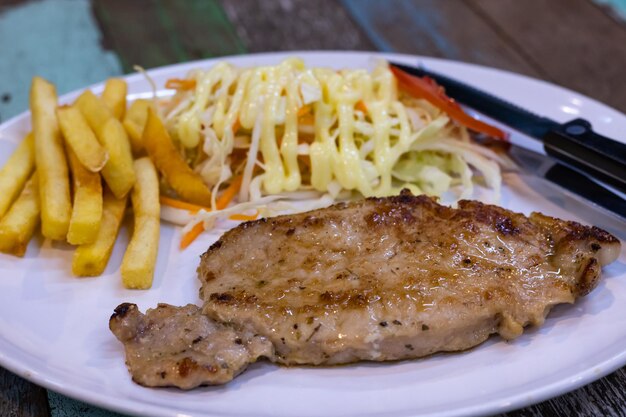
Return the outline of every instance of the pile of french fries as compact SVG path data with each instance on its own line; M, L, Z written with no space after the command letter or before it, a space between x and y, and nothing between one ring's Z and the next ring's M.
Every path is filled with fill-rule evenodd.
M152 285L158 247L160 224L159 182L157 169L168 171L169 161L153 161L155 152L163 153L158 147L158 137L149 141L153 151L145 155L144 128L149 117L158 118L151 101L137 100L128 107L126 102L127 84L121 79L109 79L100 98L87 89L72 105L58 106L55 86L38 76L32 80L30 99L32 130L23 140L0 171L0 252L23 257L30 240L40 225L42 235L48 239L67 242L76 246L72 262L72 273L79 277L101 275L106 268L130 199L134 218L134 229L121 265L122 284L127 288L146 289ZM158 128L163 122L157 120L152 123Z

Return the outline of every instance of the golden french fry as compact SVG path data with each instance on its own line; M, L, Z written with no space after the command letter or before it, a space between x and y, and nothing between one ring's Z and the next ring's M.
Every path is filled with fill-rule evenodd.
M35 167L34 146L34 137L31 131L24 139L13 153L5 165L0 170L0 219L5 215L11 205L19 195L26 182L32 173Z
M137 159L134 164L137 175L137 180L131 194L135 223L133 234L123 259L121 267L122 282L126 288L141 289L147 289L151 287L153 279L159 240L160 220L159 183L157 172L152 162L148 157Z
M119 120L122 119L126 110L126 105L127 85L124 80L116 78L107 79L104 90L102 94L102 99L112 112L114 116Z
M114 118L112 111L96 96L89 90L85 90L78 98L74 104L81 112L94 132L95 132L97 137L99 137L99 133L102 128L109 119Z
M120 198L126 195L132 188L136 180L136 176L134 170L131 150L127 135L121 123L116 119L110 119L104 126L101 132L101 139L109 153L109 160L101 172L103 177L116 197Z
M127 198L117 199L109 190L105 190L103 200L103 207L101 223L96 240L92 243L79 246L76 250L73 256L72 269L73 274L80 277L97 276L101 275L105 270L115 243L125 213Z
M65 240L69 226L71 211L71 205L68 168L61 134L56 116L57 98L55 86L39 77L33 77L30 96L33 130L35 141L35 159L39 181L39 187L41 208L42 232L45 237L55 240Z
M21 257L23 257L27 247L28 243L32 237L40 220L40 203L37 174L35 173L26 184L19 196L6 215L0 222L0 251L6 253Z
M100 176L98 173L91 172L82 165L77 156L71 149L68 149L68 157L73 178L74 192L74 199L67 240L71 244L78 245L92 243L97 238L101 222L103 207L102 186Z
M120 121L115 118L109 108L94 94L87 90L77 99L76 104L92 129L96 132L96 136L101 144L106 148L109 158L100 173L113 193L118 198L125 196L132 188L135 181L135 176L131 149L127 135Z
M183 200L196 204L207 206L211 206L211 193L207 186L203 182L201 177L191 169L183 159L174 146L168 133L157 114L149 108L147 121L143 134L143 142L148 154L158 169L163 175L168 183Z
M140 153L143 149L142 137L148 114L148 108L153 108L154 104L151 100L139 99L132 103L126 112L123 121L124 128L128 134L133 152L136 155Z
M93 131L89 126L83 115L77 108L68 106L57 108L57 116L59 121L60 127L66 142L73 151L81 164L91 172L99 172L104 166L108 159L108 154L105 148L100 145Z

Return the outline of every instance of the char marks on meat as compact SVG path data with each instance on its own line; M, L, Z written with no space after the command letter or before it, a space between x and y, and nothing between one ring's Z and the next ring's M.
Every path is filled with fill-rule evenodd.
M136 382L149 386L171 385L183 388L227 382L261 356L282 365L324 365L348 363L362 360L377 361L411 359L443 351L460 351L477 345L496 333L509 340L521 335L526 325L541 325L552 306L571 302L595 288L603 266L616 259L620 250L619 240L601 229L533 213L528 217L502 208L473 201L461 201L456 209L443 206L427 196L414 196L405 191L400 196L337 204L325 209L245 223L225 233L203 256L198 269L204 306L173 307L162 304L142 315L134 304L122 304L111 318L110 328L126 348L127 365Z

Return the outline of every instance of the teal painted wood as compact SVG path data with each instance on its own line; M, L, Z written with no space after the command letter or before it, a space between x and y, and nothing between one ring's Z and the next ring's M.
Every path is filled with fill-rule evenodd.
M51 417L125 417L124 415L105 410L79 401L74 400L51 391L48 391L48 396L50 407Z
M594 0L599 4L610 7L616 15L620 17L626 21L626 0Z
M121 74L122 70L118 59L112 52L104 50L100 43L101 35L91 12L89 0L44 0L28 2L11 7L6 6L0 9L0 49L2 57L0 61L0 122L28 109L28 98L31 78L36 75L42 76L55 84L60 94L103 80L109 76Z
M0 122L5 120L28 109L28 98L31 78L37 74L55 83L59 95L122 73L122 68L115 54L102 48L100 32L91 11L91 6L88 0L44 0L26 2L12 6L3 6L0 10L0 49L2 56L0 60ZM48 398L52 417L115 417L121 415L100 409L49 391Z

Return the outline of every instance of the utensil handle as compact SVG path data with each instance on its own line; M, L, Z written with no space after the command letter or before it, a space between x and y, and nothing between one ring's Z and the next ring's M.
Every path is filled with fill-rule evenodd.
M582 174L563 165L557 163L549 170L544 174L544 178L600 207L613 213L626 220L626 200Z
M590 123L583 119L575 119L552 130L543 138L546 153L558 160L589 175L613 185L626 192L626 145L596 133L592 129Z

